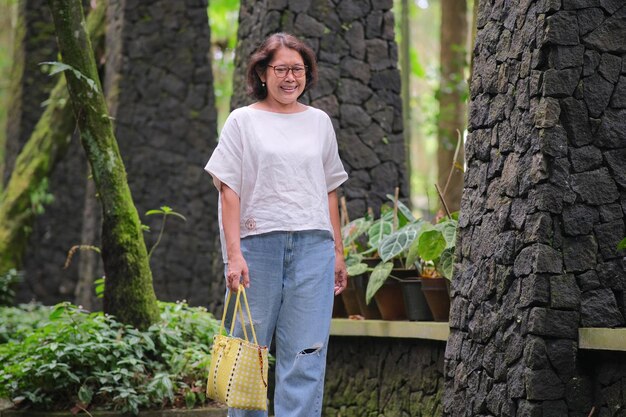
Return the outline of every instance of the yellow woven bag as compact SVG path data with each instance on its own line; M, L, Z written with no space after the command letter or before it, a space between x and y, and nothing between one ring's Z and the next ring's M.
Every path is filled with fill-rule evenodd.
M212 399L224 403L230 407L251 410L267 410L268 346L259 346L253 324L244 287L240 285L237 294L234 313L229 335L223 335L226 313L231 297L231 292L229 291L223 315L219 332L214 338L207 385L207 396ZM239 302L242 293L254 341L249 341L244 319L243 307ZM239 313L245 339L237 338L232 336L235 324L237 313Z

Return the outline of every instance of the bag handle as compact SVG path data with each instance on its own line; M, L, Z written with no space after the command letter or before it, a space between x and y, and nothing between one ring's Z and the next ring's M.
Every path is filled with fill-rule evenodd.
M239 313L245 340L249 341L245 324L243 309L243 307L240 302L240 295L243 294L243 298L251 329L254 341L257 346L258 342L252 319L247 297L243 285L239 285L237 293L234 312L230 330L230 334L232 335L234 330L237 313ZM220 334L225 328L225 322L226 314L231 298L232 291L228 290L228 293L219 330Z

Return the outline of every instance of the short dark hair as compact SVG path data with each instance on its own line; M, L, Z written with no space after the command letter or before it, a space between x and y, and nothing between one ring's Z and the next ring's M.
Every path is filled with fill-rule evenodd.
M297 51L301 56L306 67L306 84L303 93L315 84L317 77L317 66L314 51L302 41L290 34L282 32L278 32L271 35L260 44L250 57L247 69L247 84L248 94L252 97L258 100L264 100L267 96L267 89L264 87L259 75L265 72L276 51L283 47Z

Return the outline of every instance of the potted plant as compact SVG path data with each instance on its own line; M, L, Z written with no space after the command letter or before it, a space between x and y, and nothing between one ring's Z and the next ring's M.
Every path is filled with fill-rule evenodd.
M408 312L411 317L411 312L415 305L419 306L419 302L405 295L403 288L406 282L415 280L418 274L413 262L407 259L407 251L411 244L416 238L424 220L415 218L407 207L398 200L397 193L395 197L390 195L387 197L395 203L389 219L391 233L379 233L379 238L372 243L372 248L377 254L379 259L372 268L366 291L366 302L375 299L384 319L393 320L405 319ZM422 296L422 306L421 311L426 312L418 318L425 321L429 312L425 301ZM382 225L384 214L380 220Z
M371 217L367 216L352 221L342 227L342 237L344 249L344 254L349 278L347 288L341 293L341 300L343 301L348 317L359 316L369 318L362 310L361 305L365 302L360 302L357 290L357 282L360 277L367 272L367 265L362 262L363 258L362 254L367 248L362 241L372 223Z
M371 208L365 217L354 220L344 227L344 245L349 279L349 286L354 288L361 315L366 319L382 319L381 313L376 303L371 300L366 301L366 290L371 272L380 261L377 250L381 241L392 233L394 217L392 209L384 204L381 208L381 217L375 221Z
M452 277L458 214L455 214L444 218L434 225L427 223L423 225L418 237L410 247L409 255L419 256L422 282L421 288L425 296L435 321L447 321L449 317L450 302L448 289L449 281Z

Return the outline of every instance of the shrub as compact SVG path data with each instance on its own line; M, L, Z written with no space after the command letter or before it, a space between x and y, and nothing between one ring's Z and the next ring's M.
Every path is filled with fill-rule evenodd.
M22 340L32 333L34 329L42 327L49 322L48 318L52 308L43 306L39 304L23 304L17 307L0 307L0 343L6 343L11 341L18 342Z
M12 305L14 301L15 293L14 288L17 283L21 281L22 277L20 272L15 269L11 269L0 276L0 306Z
M37 409L71 409L76 412L86 408L113 409L136 414L141 409L169 406L180 407L191 407L205 404L206 369L210 361L210 350L214 334L218 331L219 323L204 308L192 308L183 303L161 303L161 321L143 332L118 322L113 317L98 313L87 313L68 303L62 303L53 308L46 322L27 333L22 326L31 319L16 319L16 324L7 328L9 342L0 345L0 397L12 398L15 403ZM12 314L0 311L0 317Z

